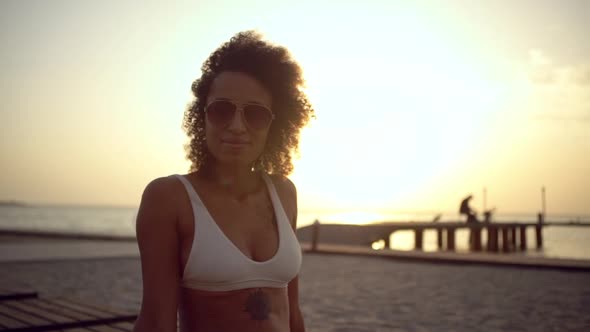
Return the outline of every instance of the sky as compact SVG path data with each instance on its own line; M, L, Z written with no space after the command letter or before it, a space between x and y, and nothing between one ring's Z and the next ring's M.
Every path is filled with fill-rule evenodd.
M184 110L191 100L190 87L207 55L240 30L257 29L270 41L286 46L305 71L306 89L318 116L302 131L300 152L291 178L297 186L300 211L363 211L367 212L434 211L457 211L461 198L473 192L475 209L482 211L484 187L487 207L495 207L498 213L535 213L541 209L541 187L546 187L547 214L590 214L590 43L586 32L590 29L590 1L285 1L0 1L0 6L0 200L16 200L41 204L66 204L138 206L144 186L155 178L189 171L183 148L187 139L181 127Z

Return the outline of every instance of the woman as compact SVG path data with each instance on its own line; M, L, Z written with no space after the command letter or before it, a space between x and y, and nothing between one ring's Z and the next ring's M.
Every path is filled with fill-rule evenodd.
M297 209L295 185L286 177L292 170L291 154L297 150L299 131L313 115L313 109L301 89L304 82L299 66L293 61L285 48L269 44L253 31L238 34L211 54L202 67L202 76L193 83L192 89L195 99L186 111L183 125L191 141L185 149L192 164L191 173L159 178L148 184L143 194L137 220L137 237L141 255L143 283L143 301L134 331L175 331L178 313L181 331L305 331L298 301L298 274L301 263L301 250L295 236Z

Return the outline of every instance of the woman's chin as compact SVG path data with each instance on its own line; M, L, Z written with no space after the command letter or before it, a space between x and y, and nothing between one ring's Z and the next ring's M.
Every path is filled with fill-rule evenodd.
M216 158L217 163L220 165L236 167L248 167L253 164L254 160L255 159L249 158L245 157L247 156L232 154L228 154L230 155L225 154Z

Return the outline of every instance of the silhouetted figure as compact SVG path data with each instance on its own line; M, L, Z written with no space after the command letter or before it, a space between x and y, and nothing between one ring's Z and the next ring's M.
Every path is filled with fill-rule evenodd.
M317 247L319 236L319 231L320 223L318 219L316 219L313 224L312 235L312 251L317 251Z
M540 212L538 214L538 224L543 224L545 220L545 218L544 213Z
M462 200L459 211L461 215L462 214L463 214L467 216L467 224L473 223L477 223L478 221L476 215L476 213L469 205L470 200L473 198L473 195L470 195L468 196ZM470 248L474 248L474 239L473 232L471 229L469 232L469 244Z
M459 211L462 216L463 214L467 216L467 223L478 222L476 215L476 213L469 205L470 200L473 198L473 194L468 196L462 200Z
M492 218L493 213L495 212L495 208L491 208L493 209L487 210L484 213L484 223L490 223Z

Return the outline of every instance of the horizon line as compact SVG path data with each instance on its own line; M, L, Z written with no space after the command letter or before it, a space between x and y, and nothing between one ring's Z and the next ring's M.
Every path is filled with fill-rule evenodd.
M300 209L298 214L328 214L351 213L363 213L386 214L408 214L430 216L435 216L439 214L443 215L460 215L459 211L449 211L430 209L417 210L411 209L393 209L389 210L376 208L372 209L368 208L320 208L318 209ZM120 204L94 203L37 203L18 200L0 200L0 206L46 207L68 207L91 208L119 208L138 209L140 205ZM556 217L585 217L590 218L590 212L570 212L558 211L548 213L545 215ZM508 211L504 212L497 212L493 215L528 216L536 216L540 211Z

